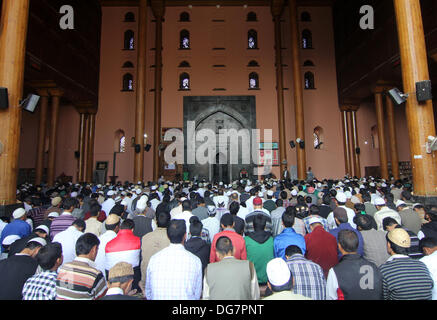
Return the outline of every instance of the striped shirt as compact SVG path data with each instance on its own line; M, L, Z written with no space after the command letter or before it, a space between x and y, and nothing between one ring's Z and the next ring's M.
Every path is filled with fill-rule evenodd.
M392 255L380 268L383 278L383 294L384 300L431 300L432 296L433 281L427 268L423 262L416 260L404 255Z
M28 279L24 285L22 293L23 297L23 300L54 300L56 297L56 286L57 272L48 270L41 273L35 275Z
M88 259L80 257L78 257L72 262L66 264L59 268L58 275L56 282L57 295L56 300L95 300L99 299L105 295L107 290L106 282L102 272L94 267L94 262Z
M63 214L53 220L50 227L50 234L51 240L53 240L54 236L59 233L65 230L72 225L76 218L72 216L70 212L64 212Z
M293 292L315 300L326 300L326 281L324 277L323 269L317 264L309 260L305 259L303 255L299 254L294 254L291 258L287 259L287 264L292 274L294 283Z

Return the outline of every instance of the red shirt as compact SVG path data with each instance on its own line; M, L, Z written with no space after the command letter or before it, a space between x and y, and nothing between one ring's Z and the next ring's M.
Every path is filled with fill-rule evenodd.
M325 278L327 278L329 270L338 263L338 255L337 242L335 237L328 232L324 230L323 226L319 226L314 230L305 236L306 248L306 252L305 257L309 260L313 261L321 266L324 272Z
M245 242L244 238L240 235L231 229L227 229L215 235L211 246L210 257L210 263L218 262L219 260L216 255L216 245L217 241L220 237L224 236L228 237L231 241L235 249L234 258L242 260L247 260L247 254Z
M97 220L103 223L106 219L107 218L105 213L104 211L100 211L97 217ZM91 216L90 212L87 212L84 217L84 221L85 221L91 217Z

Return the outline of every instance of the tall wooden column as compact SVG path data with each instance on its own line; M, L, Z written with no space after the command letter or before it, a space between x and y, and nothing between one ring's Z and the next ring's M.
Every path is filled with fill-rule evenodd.
M392 168L392 172L393 176L396 180L400 178L399 166L399 162L397 142L396 129L395 123L394 108L393 102L389 95L386 95L386 111L388 123L389 133L389 145L391 160Z
M94 165L94 153L95 131L95 126L96 116L97 110L93 109L88 111L88 136L87 151L86 172L86 176L85 180L88 184L93 182Z
M84 182L85 180L85 157L86 143L87 119L87 115L84 111L80 111L79 114L80 117L79 126L78 151L79 151L78 168L78 182Z
M19 102L22 98L26 44L29 8L29 0L15 0L11 1L2 1L2 5L0 31L0 86L8 88L9 100L9 108L6 110L0 110L0 142L4 147L3 151L0 156L0 205L7 205L16 203L16 192L18 169L18 158L20 142L20 131L22 111Z
M156 20L155 45L156 49L155 54L155 89L154 112L154 139L153 170L153 180L157 182L160 172L159 149L159 145L161 144L161 113L162 105L161 107L162 85L162 24L165 12L165 8L164 1L155 0L151 0L152 10ZM144 147L141 151L144 152Z
M140 146L140 153L134 153L134 179L135 183L138 181L143 181L144 171L144 151L145 117L146 82L146 67L147 33L147 0L139 0L139 21L138 42L137 83L136 88L137 92L136 101L135 130L135 144Z
M40 110L38 135L37 146L36 170L35 183L36 185L40 185L43 179L44 163L44 152L46 137L47 118L48 110L49 97L49 93L47 89L40 89L36 91L40 98L40 102L39 106Z
M361 177L360 155L357 151L359 148L358 130L357 123L357 117L356 115L359 108L355 106L351 106L349 110L349 122L351 130L351 142L350 140L351 147L352 163L353 171L353 175L359 178L361 178Z
M287 149L285 129L284 95L283 90L283 77L281 43L281 17L283 10L284 0L279 0L277 1L273 1L271 10L273 15L275 36L275 53L276 75L277 106L278 114L279 142L280 164L280 176L283 177L284 172L287 168Z
M340 107L342 122L341 120L342 125L343 143L344 152L345 168L345 175L347 176L351 176L352 174L352 163L349 145L350 145L349 125L348 116L348 111L347 107L343 106Z
M55 172L56 158L56 151L57 133L59 113L60 101L61 96L63 95L63 91L59 89L50 89L50 93L52 97L51 116L51 122L49 142L48 170L47 177L47 182L49 186L53 186L55 182L55 178L56 170Z
M431 154L426 154L426 143L428 136L436 136L433 109L433 105L431 100L420 104L414 94L410 94L406 104L406 113L409 133L411 158L412 164L414 192L415 196L426 197L433 197L437 196L437 164L435 153ZM427 55L420 4L420 0L394 0L395 11L399 40L403 80L403 90L408 93L415 92L415 83L419 81L429 80L429 76Z
M299 138L305 142L304 112L302 78L301 73L299 51L301 47L299 39L298 18L296 0L290 0L289 3L290 14L291 34L292 64L294 97L295 117L296 140ZM306 178L306 154L305 149L301 149L298 144L296 148L297 152L297 163L298 179L302 180Z
M386 142L384 122L384 118L383 95L383 88L377 87L374 92L375 100L375 108L377 120L378 135L379 147L380 169L381 173L381 178L388 179L389 174L388 169L387 151L386 146Z

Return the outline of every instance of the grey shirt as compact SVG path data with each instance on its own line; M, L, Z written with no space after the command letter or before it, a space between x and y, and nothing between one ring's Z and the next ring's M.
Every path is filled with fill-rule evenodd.
M386 232L373 229L369 230L362 230L360 231L363 238L364 248L364 255L363 257L371 262L375 263L378 267L386 262L390 256L387 252Z

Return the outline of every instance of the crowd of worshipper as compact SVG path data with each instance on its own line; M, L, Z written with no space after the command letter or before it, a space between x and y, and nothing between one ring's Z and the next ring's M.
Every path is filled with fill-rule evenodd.
M268 179L260 180L241 179L230 183L199 181L163 181L145 183L88 184L58 183L53 187L26 183L17 189L17 209L8 217L1 218L0 300L273 300L437 300L437 206L415 203L414 187L409 180L386 180L370 177L362 179L347 177L340 180L325 180L309 179L302 181Z

